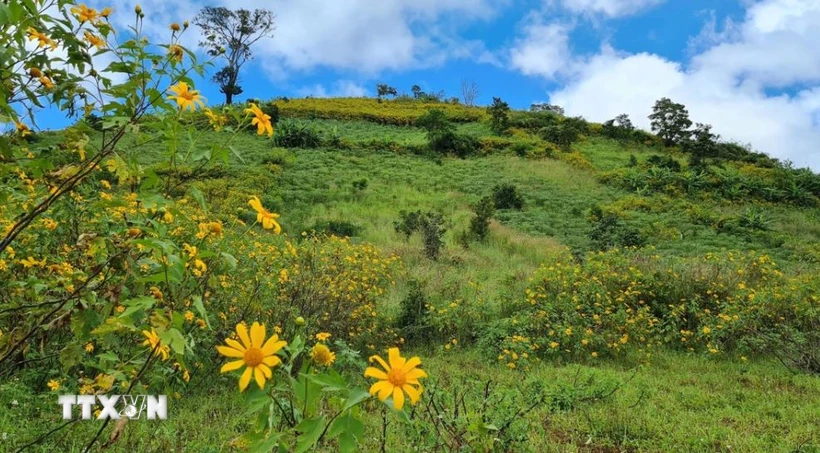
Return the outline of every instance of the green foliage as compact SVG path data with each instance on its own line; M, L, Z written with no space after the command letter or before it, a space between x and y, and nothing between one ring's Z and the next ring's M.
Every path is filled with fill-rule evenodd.
M512 184L506 183L505 184L501 184L493 188L492 200L496 209L503 209L522 210L524 206L524 201L516 186Z
M681 165L676 159L671 156L667 155L652 155L646 159L647 165L667 169L674 172L681 172Z
M469 234L474 238L483 242L488 237L489 231L489 225L496 208L494 199L490 197L483 197L473 208L475 214L473 218L471 218L469 226Z
M592 225L589 237L593 245L596 250L606 250L615 247L639 247L644 245L646 241L642 234L622 220L616 213L602 209L598 206L594 206L590 211L588 219Z
M539 130L539 136L543 139L559 146L565 151L569 151L572 144L578 141L580 137L581 131L577 128L575 124L565 122L545 127Z
M424 293L423 287L417 280L410 280L407 284L409 289L408 294L401 300L400 307L400 312L397 322L397 327L405 339L412 342L424 342L431 339L425 334L429 333L428 306L427 298Z
M493 103L486 109L490 117L490 128L495 134L500 135L506 133L510 126L509 115L510 109L508 104L497 97L493 97Z
M672 146L680 144L686 141L690 135L689 129L692 125L692 121L689 118L688 112L684 105L675 103L668 98L663 98L655 102L653 109L653 113L648 116L651 121L651 130L656 133L664 142L665 146Z
M342 220L324 220L316 223L307 230L320 234L328 235L328 236L332 235L340 237L353 237L358 236L362 229L363 228L350 222Z
M627 114L621 114L612 119L605 122L602 126L602 134L610 138L624 142L632 139L635 128Z
M274 146L289 148L316 148L322 145L322 140L321 133L310 123L287 120L283 120L277 126L275 130L273 140Z
M442 238L446 230L444 218L441 214L432 211L424 212L419 210L414 212L400 211L399 215L400 219L394 223L394 228L396 232L404 235L406 240L415 232L419 232L423 240L425 256L432 260L437 260L444 245Z

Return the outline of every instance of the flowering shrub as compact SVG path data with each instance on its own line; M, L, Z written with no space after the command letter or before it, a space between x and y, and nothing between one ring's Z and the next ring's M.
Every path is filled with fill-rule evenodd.
M430 108L442 109L450 121L461 122L480 121L486 117L483 109L452 104L411 101L381 100L370 98L333 98L317 99L303 99L279 100L274 103L283 117L291 117L373 121L381 124L408 125L414 124L417 118L425 114Z
M514 333L502 339L499 359L514 367L517 362L532 355L549 356L597 357L618 354L625 350L645 351L660 345L715 354L726 352L747 353L751 351L791 355L795 362L805 361L808 367L817 358L810 353L818 343L817 328L820 323L820 300L816 295L819 282L814 274L787 278L767 255L754 253L744 254L707 255L696 262L645 256L636 251L615 249L588 255L586 262L558 261L543 265L532 277L519 312L509 320L508 329Z

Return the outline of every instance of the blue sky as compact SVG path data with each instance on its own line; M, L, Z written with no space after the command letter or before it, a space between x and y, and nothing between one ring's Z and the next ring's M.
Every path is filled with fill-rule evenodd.
M480 88L479 104L489 103L497 95L516 108L528 108L532 102L549 102L563 106L567 113L600 122L625 112L639 125L646 128L653 101L664 96L686 104L694 121L712 124L724 139L745 143L780 158L820 169L820 0L259 0L211 0L208 5L272 9L277 16L276 36L254 47L256 58L242 70L244 93L240 98L286 96L373 96L376 83L385 82L407 93L414 83L429 91L445 91L448 96L459 96L461 79L473 80ZM148 33L154 41L168 39L168 23L191 18L204 3L199 0L142 0ZM119 27L131 22L135 1L114 1L112 21ZM222 96L206 79L196 85L212 103L221 102ZM184 42L193 48L198 39L196 27L190 27Z

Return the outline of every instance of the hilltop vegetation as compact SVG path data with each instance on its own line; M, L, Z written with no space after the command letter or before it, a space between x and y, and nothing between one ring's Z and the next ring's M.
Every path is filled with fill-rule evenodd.
M413 86L411 97L380 84L376 98L272 99L207 109L184 69L201 70L172 40L165 55L153 55L145 40L122 43L114 69L137 74L105 90L118 101L102 101L64 131L34 133L22 122L0 142L0 408L0 435L9 449L88 451L104 444L111 451L816 451L820 444L820 175L721 140L705 125L692 123L682 105L660 99L653 117L653 133L636 129L624 114L601 125L567 115L557 106L535 105L528 111L513 110L499 97L486 107L467 106ZM119 394L169 394L169 421L63 421L55 401L57 394ZM33 76L8 83L41 83L41 95L72 111L74 99ZM76 9L87 31L104 35L106 25L94 10ZM85 49L76 32L42 17L54 37Z

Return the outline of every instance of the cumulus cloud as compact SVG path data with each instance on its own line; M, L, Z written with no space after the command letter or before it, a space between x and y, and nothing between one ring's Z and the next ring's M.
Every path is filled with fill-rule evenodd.
M560 23L545 23L540 15L532 15L523 26L523 36L518 39L510 51L509 57L511 66L526 75L541 76L547 78L553 78L556 74L568 71L573 62L569 44L569 38L568 34L571 29L571 25Z
M520 60L515 66L520 72L554 78L556 73L563 85L550 94L550 102L564 107L568 114L581 115L596 121L607 120L621 113L628 113L638 126L649 128L648 116L656 99L668 97L687 106L694 121L708 123L725 139L747 143L778 158L791 160L798 165L820 169L820 46L816 46L816 37L820 35L820 0L764 0L750 5L742 22L730 23L718 31L711 17L696 44L704 49L694 54L687 63L671 61L660 56L646 53L627 54L605 46L595 55L581 56L555 50L555 43L564 41L560 35L552 41L543 40L540 52L536 36L527 29L517 47L528 51L512 54L529 56L523 65ZM572 68L562 73L553 68Z

